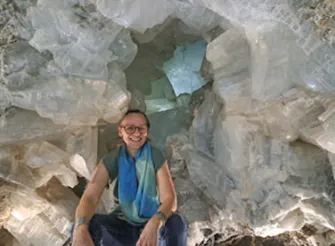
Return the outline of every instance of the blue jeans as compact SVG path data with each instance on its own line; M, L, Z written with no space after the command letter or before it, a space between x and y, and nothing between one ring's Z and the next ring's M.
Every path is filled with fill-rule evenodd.
M135 246L144 227L145 226L135 226L130 224L125 221L119 219L113 214L108 215L102 214L95 214L92 218L89 225L89 232L95 245L96 246ZM180 215L175 213L168 219L164 226L160 228L158 242L159 246L187 246L187 226L184 220Z

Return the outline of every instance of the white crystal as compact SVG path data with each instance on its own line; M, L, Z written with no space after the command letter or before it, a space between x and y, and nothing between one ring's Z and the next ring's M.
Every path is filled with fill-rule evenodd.
M218 115L222 108L222 104L218 102L216 96L213 92L209 91L205 91L205 97L204 101L199 108L195 113L195 117L192 123L192 127L190 129L190 139L195 148L210 156L214 155L213 150L214 144L213 139L214 135L214 131L217 120Z
M213 89L225 102L227 107L243 97L251 97L251 77L249 73L250 59L250 49L246 39L242 34L240 30L231 28L225 32L208 44L206 56L211 63L214 75L214 82Z
M123 115L131 102L127 88L133 93L130 108L138 108L149 113L152 125L150 137L155 145L165 151L166 145L173 150L168 157L177 191L179 209L190 223L189 243L200 244L207 237L227 232L226 226L245 232L248 227L258 236L272 236L286 231L299 230L307 223L318 230L309 240L312 244L323 243L330 246L331 239L323 240L329 230L335 230L333 189L334 191L335 115L334 93L335 87L334 48L322 42L317 29L325 20L319 17L318 8L309 8L310 3L306 3L309 13L316 14L307 21L295 8L303 3L283 0L153 0L97 1L93 3L88 0L39 0L27 9L28 2L15 0L15 8L1 10L0 25L5 24L0 39L5 42L0 53L1 78L0 99L0 176L18 190L0 189L5 198L0 200L0 224L6 223L7 229L25 245L62 245L66 239L77 201L67 199L59 206L57 197L50 197L45 186L62 187L56 178L64 185L74 186L76 182L76 173L90 180L97 162L98 142L97 126L105 121L116 123ZM112 210L112 194L110 189L104 192L99 211L106 213ZM108 149L117 142L117 135L110 134L100 129ZM208 43L205 61L204 57L206 43L192 50L186 41L190 36L190 42L204 38ZM193 92L214 78L213 91L206 89L203 104L198 108L203 89ZM138 59L132 64L138 48L131 38L141 43ZM177 45L175 56L171 58L172 45ZM42 198L26 187L37 188ZM17 41L17 36L30 41ZM143 47L152 51L141 53ZM192 107L194 119L187 107ZM182 132L182 137L170 136ZM18 7L21 13L12 14ZM127 82L124 71L127 67Z
M253 25L246 27L246 32L251 48L251 64L252 86L252 94L253 98L261 100L267 100L276 97L293 87L293 82L289 76L290 66L289 60L290 52L290 45L294 36L292 32L285 26L275 23L268 22L262 25L252 26ZM286 42L281 42L282 37L285 37Z
M321 146L323 148L333 153L335 153L335 143L334 139L335 133L335 129L334 125L335 121L335 105L334 101L331 101L328 105L327 109L326 110L323 114L320 114L318 118L321 122L320 123L322 126L323 130L322 134L320 134L316 140L317 144Z
M74 187L78 182L76 175L68 166L70 156L65 152L50 143L44 142L37 142L30 144L7 147L1 148L1 156L2 162L0 176L7 181L32 188L36 188L46 184L52 177L56 177L64 186Z
M106 16L110 18L117 23L124 26L143 32L148 28L150 28L157 24L161 23L171 14L174 9L171 1L161 1L149 0L144 3L138 0L116 1L101 0L97 0L96 5L99 11Z
M325 91L334 90L335 81L334 78L335 72L332 65L335 52L333 48L323 43L307 21L301 21L295 13L291 5L288 1L273 1L255 0L251 1L239 0L233 2L229 1L211 0L201 0L206 6L231 21L233 25L242 29L244 28L254 51L253 56L252 68L253 72L253 96L265 100L269 98L278 96L278 93L290 88L292 84L298 84L303 85L317 91ZM271 81L264 80L267 76ZM274 83L277 78L279 83Z
M53 136L63 133L67 131L76 129L75 127L67 125L56 125L50 120L39 116L34 112L26 110L14 109L8 116L6 119L7 122L3 128L0 132L0 145L4 145L16 143L23 141L26 141Z
M18 107L31 110L36 110L40 116L52 119L55 124L74 125L95 125L100 117L110 122L117 122L122 115L122 111L127 105L130 99L129 93L116 82L112 80L107 81L97 80L67 79L62 77L46 78L40 77L40 81L45 80L40 86L31 88L26 90L18 91L12 93L13 100L13 104Z
M291 146L279 141L265 137L260 131L259 126L251 123L244 117L230 116L223 121L219 116L214 135L215 145L214 144L215 161L209 158L192 152L188 165L190 174L197 186L202 189L206 187L206 195L217 204L225 207L224 214L232 216L231 220L251 224L257 233L262 236L273 235L287 230L287 223L293 226L292 222L287 222L287 214L299 207L299 200L317 196L323 196L327 198L330 193L323 194L323 187L333 187L329 178L324 176L330 169L327 157L323 151L314 146L305 143L297 142ZM311 220L310 215L300 206L303 212L304 223L296 223L294 229L300 229L303 224ZM332 208L333 204L326 205L326 211ZM322 228L330 226L322 222ZM321 170L316 174L315 169Z
M114 56L116 56L117 62L123 68L121 69L126 69L132 62L135 58L137 51L137 45L133 42L129 31L125 29L119 33L109 47L109 48L113 53Z
M54 6L47 4L29 8L28 14L32 19L32 23L36 31L33 38L28 42L39 51L48 50L53 53L55 64L61 69L64 74L76 75L82 77L94 79L107 79L107 63L113 60L118 60L124 68L128 66L134 58L137 51L137 46L130 40L129 32L125 30L120 26L110 21L101 20L99 29L84 19L81 24L78 19L69 7L60 5Z
M0 178L8 182L32 188L35 188L35 184L32 171L30 170L28 166L24 164L20 158L22 159L22 147L18 146L14 146L12 147L0 148L0 158L1 162L0 169Z
M45 141L41 143L33 143L26 146L25 147L26 149L24 157L26 164L31 168L38 168L54 164L54 163L59 164L69 159L69 155L64 151L49 143Z
M28 74L35 74L39 71L40 67L44 65L48 60L48 56L43 55L40 53L26 42L20 41L9 45L6 51L5 61L6 65L6 71L9 75L14 72L23 72L20 70L24 70ZM17 89L21 87L26 85L22 84L18 84L20 83L14 84L11 83L8 85L11 90L15 88Z
M40 197L36 192L28 189L17 189L11 193L11 204L12 208L11 217L6 222L4 226L18 241L24 245L63 245L68 239L74 215L75 209L78 203L78 199L73 192L61 186L56 180L52 180L46 187L39 191L45 198Z
M98 144L98 130L95 126L94 128L89 127L85 127L66 135L61 141L65 139L65 149L70 155L71 153L70 165L76 170L78 174L84 177L90 181L97 164Z

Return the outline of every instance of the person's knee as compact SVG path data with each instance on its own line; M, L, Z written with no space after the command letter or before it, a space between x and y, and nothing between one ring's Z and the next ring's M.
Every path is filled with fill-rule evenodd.
M165 225L170 233L174 233L178 234L183 233L187 231L187 225L182 216L176 213L174 213L167 221Z

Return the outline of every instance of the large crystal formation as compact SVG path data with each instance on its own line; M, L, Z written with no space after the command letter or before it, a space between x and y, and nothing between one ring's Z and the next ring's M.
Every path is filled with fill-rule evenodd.
M216 153L216 162L224 171L222 179L229 176L233 186L216 194L218 201L226 200L226 211L231 209L235 211L228 214L239 215L235 219L249 220L249 224L254 224L256 232L266 235L270 233L275 227L270 230L263 227L266 220L280 222L285 219L284 215L289 213L293 208L302 210L302 219L306 224L310 219L308 214L304 215L304 206L298 205L301 200L305 202L312 200L332 199L331 191L334 187L333 177L329 173L330 167L327 156L323 151L314 146L308 144L297 142L291 146L284 144L277 140L269 139L258 133L257 126L249 123L244 118L228 117L223 121L218 123L215 145ZM285 230L289 228L278 226L277 230L272 231L278 233L278 229ZM322 224L318 226L327 228L329 224ZM303 222L293 229L298 229L304 224ZM330 202L329 206L332 210L334 205ZM316 214L323 211L314 210Z
M227 105L234 101L245 97L249 97L251 92L250 85L251 81L249 73L250 59L250 49L247 40L239 30L231 28L209 43L206 54L207 58L211 63L214 75L214 91L224 100Z
M0 145L10 144L17 143L21 141L28 141L36 139L44 138L57 135L67 131L76 129L75 127L67 125L68 126L60 125L55 125L51 120L44 118L39 117L37 113L28 110L16 109L10 108L7 115L5 123L0 131Z
M40 116L52 119L55 124L72 125L95 125L100 117L108 121L113 122L117 121L121 117L122 111L119 109L124 109L129 101L129 96L126 90L115 82L111 80L107 82L102 80L83 80L74 78L70 79L59 77L53 78L35 78L43 81L39 86L20 91L16 91L12 93L13 103L16 107L32 110L36 110Z
M50 1L38 1L37 6L30 6L27 10L27 16L30 20L35 32L29 43L21 41L6 45L6 51L2 58L6 64L5 71L2 75L6 83L0 86L1 99L0 111L4 112L6 108L12 106L35 111L43 117L52 119L55 124L74 125L96 125L99 119L103 119L109 122L116 122L121 116L130 100L130 96L126 89L125 78L122 70L129 66L134 58L138 47L132 42L129 31L100 15L96 12L87 12L80 8L76 2L69 2L65 1L60 4L55 4Z
M0 177L6 181L32 188L37 188L44 185L54 176L65 186L73 187L78 183L76 173L69 168L70 155L61 149L45 141L43 142L37 142L29 144L1 148L1 160L2 164L1 166Z
M122 116L128 107L139 108L149 114L152 125L149 135L152 142L166 153L177 190L179 209L190 224L190 246L202 242L214 243L217 233L229 234L229 230L266 236L288 231L301 231L306 226L312 226L315 234L305 240L314 245L330 245L332 240L327 231L335 229L334 170L335 156L335 92L333 1L243 0L131 0L119 1L97 0L64 0L12 1L5 0L0 3L0 223L23 245L62 245L68 238L68 234L78 200L69 187L73 187L79 195L78 186L85 186L85 180L91 180L98 159L119 142L115 124ZM99 211L108 212L112 209L110 189L104 192Z
M291 84L288 83L302 84L316 91L326 91L333 90L335 85L333 64L334 50L331 46L322 42L315 33L308 22L300 20L292 8L288 1L275 1L259 0L249 1L241 0L232 2L230 1L217 1L203 0L202 2L207 6L226 18L233 22L236 26L244 29L246 34L252 42L264 42L259 51L266 52L270 52L269 55L278 60L272 66L279 66L283 69L278 75L284 80L286 75L287 80L275 85L269 84L272 88L272 93L277 90L280 92ZM265 59L261 59L252 65L252 67L260 71L260 73L266 73L261 68L257 68L257 64L261 66L262 64L271 69L271 64L265 53ZM289 71L285 72L285 65L286 61L280 59L282 52L289 50L285 59L288 59ZM286 50L277 51L277 40L284 40L281 45L286 45ZM283 34L275 40L268 36L269 31L276 36L278 32ZM264 80L260 76L261 81L253 81L253 82L262 84ZM272 31L265 27L272 25ZM261 57L264 54L254 54ZM283 23L284 25L278 23Z
M51 180L47 186L41 189L36 192L30 189L14 188L10 186L2 185L3 189L9 190L11 194L8 198L11 206L10 218L5 222L4 226L11 234L15 236L22 245L63 245L67 240L70 232L75 209L78 202L78 199L73 192L65 188L55 180Z
M177 48L172 59L164 64L163 68L173 87L176 97L183 93L188 93L190 94L194 91L202 87L205 83L204 79L200 75L200 70L202 63L203 58L205 54L206 47L206 43L203 41L198 41L198 42L180 47Z
M196 31L205 31L210 29L222 21L222 17L198 3L200 1L180 1L174 0L160 1L150 0L145 2L145 4L139 0L129 0L120 2L104 0L97 0L96 3L97 7L101 13L110 18L121 25L134 29L140 32L144 32L148 28L154 27L156 25L162 23L170 16L180 19L188 25L188 26Z
M48 50L53 53L55 65L59 67L65 75L66 74L95 79L107 79L108 74L107 63L120 57L128 57L128 62L123 58L122 62L128 65L133 59L136 52L136 47L131 40L129 34L123 33L123 27L108 20L102 21L97 20L99 17L81 15L79 8L77 13L68 8L72 5L64 0L63 4L54 4L50 1L39 1L37 7L30 7L28 13L31 18L32 24L36 31L29 43L39 51ZM134 55L127 55L130 51Z

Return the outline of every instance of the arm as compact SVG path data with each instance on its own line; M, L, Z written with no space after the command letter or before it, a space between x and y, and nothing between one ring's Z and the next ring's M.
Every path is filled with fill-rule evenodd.
M156 175L157 179L158 186L161 205L158 210L159 211L163 212L166 216L168 218L176 211L177 207L177 202L176 193L167 162L165 162L161 168L158 171ZM156 215L152 217L152 220L157 223L161 226L161 221L160 221L158 216Z
M88 223L92 217L101 198L103 192L109 180L109 177L108 172L101 161L100 161L96 169L92 179L90 183L88 185L81 198L78 206L76 210L76 218L82 217ZM87 227L88 229L88 225L83 225L79 227Z

